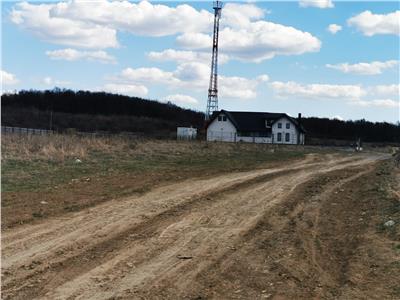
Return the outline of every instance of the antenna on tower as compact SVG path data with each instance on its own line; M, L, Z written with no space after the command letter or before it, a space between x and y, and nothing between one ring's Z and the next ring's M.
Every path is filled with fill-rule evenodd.
M222 1L213 1L214 16L214 20L213 43L212 53L211 72L208 93L207 110L206 108L205 120L208 121L213 112L218 110L218 89L217 85L218 69L218 42L219 26L219 22L221 15L222 5Z

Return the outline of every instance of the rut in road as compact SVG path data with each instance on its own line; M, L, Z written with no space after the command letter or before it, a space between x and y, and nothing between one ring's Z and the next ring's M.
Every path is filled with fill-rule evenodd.
M142 196L112 201L66 217L46 221L42 224L27 226L3 233L3 268L8 275L3 280L3 297L10 298L38 297L52 299L81 298L107 299L116 296L130 298L136 293L162 283L164 279L173 277L179 285L179 290L184 291L201 270L230 250L238 239L256 223L258 218L292 191L296 186L305 182L313 176L334 170L370 163L379 157L347 157L339 159L331 157L325 160L316 162L311 159L282 168L230 174L205 180L188 181L156 189ZM178 255L193 257L189 260L179 260ZM171 288L170 294L177 294L178 285Z

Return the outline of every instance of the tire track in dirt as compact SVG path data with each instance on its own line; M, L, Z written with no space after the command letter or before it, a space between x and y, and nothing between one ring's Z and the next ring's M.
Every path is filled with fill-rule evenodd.
M328 268L324 265L320 265L320 261L329 261L330 256L324 257L319 248L319 204L328 201L332 195L340 192L342 186L347 185L374 170L374 162L369 164L354 167L334 170L313 177L297 186L295 190L287 195L273 210L265 211L252 226L244 234L235 252L227 252L213 263L199 272L193 282L199 282L198 287L192 292L191 297L195 297L219 299L230 299L234 298L249 299L269 298L274 299L324 299L328 296L322 293L322 286L328 287L341 280L339 277L346 272L342 269L336 274L334 270ZM302 220L303 215L312 215L313 225L310 230L308 224L304 228L296 224L297 220ZM304 190L311 188L315 190L315 183L320 181L324 183L321 190L315 191L315 195L310 199L308 193L304 194ZM307 255L303 256L297 255L294 246L302 248ZM218 282L218 286L209 286L210 282ZM302 268L303 263L307 264L308 270ZM297 240L300 235L301 241ZM292 230L297 230L293 234Z
M195 211L202 217L207 215L207 206L218 206L216 211L224 212L225 207L218 207L222 197L224 205L235 199L236 194L254 195L251 191L258 193L271 192L271 187L276 186L280 177L297 177L291 173L313 173L323 166L341 167L340 163L345 165L359 164L358 160L352 157L339 160L332 160L322 163L313 163L309 161L285 168L252 172L229 177L224 180L216 179L203 182L203 190L199 184L190 183L189 187L180 192L173 192L179 186L168 187L149 194L135 205L141 204L143 211L156 209L152 214L138 217L132 221L129 212L134 212L132 200L122 201L122 203L110 203L102 205L98 211L94 210L93 216L87 220L85 214L79 213L66 220L56 220L62 223L54 229L48 228L54 220L38 227L42 230L39 242L50 238L50 244L45 247L31 247L32 242L38 235L36 231L28 228L6 235L3 241L5 245L5 262L13 276L7 276L3 286L6 295L22 298L26 295L33 296L42 296L60 285L62 294L50 293L49 298L63 298L68 295L76 297L82 292L90 298L90 293L84 291L87 286L94 283L90 273L100 267L123 270L117 274L127 271L129 276L124 276L132 279L130 268L123 264L135 253L142 258L137 260L136 265L142 265L146 272L146 262L150 257L159 259L161 265L165 265L162 260L170 261L170 255L174 250L164 251L167 247L180 251L174 243L180 240L176 237L169 237L165 243L158 241L163 232L165 238L165 228L169 228L190 216L196 220ZM161 207L146 205L143 200L152 201L155 194L159 196L157 201L166 200ZM91 289L95 293L101 291L106 299L108 294L104 292L104 283ZM259 202L255 201L250 216L254 217ZM239 224L237 230L248 227L248 224ZM80 244L85 237L89 240L87 245ZM67 285L75 280L79 280L78 285ZM135 270L134 277L139 284L139 277ZM126 282L121 284L121 288L130 285ZM152 250L144 256L141 251ZM294 182L286 181L286 188ZM179 270L181 263L176 265L176 256L174 264ZM124 209L129 213L119 215ZM23 266L17 264L21 257ZM168 199L167 191L173 193ZM111 282L124 280L114 278ZM25 280L25 285L16 284ZM147 271L153 267L147 264ZM142 276L143 281L147 280L146 276ZM88 225L83 229L79 226ZM222 229L227 224L221 224ZM278 194L284 192L279 189ZM240 211L240 207L234 207Z
M135 281L133 280L139 278L135 275L135 278L130 278L128 282L131 283ZM164 255L161 260L161 261L164 260L165 260L165 259ZM174 262L170 262L172 261L168 262L172 264L170 265L174 265ZM162 277L160 275L160 272L158 272L158 277ZM109 271L108 272L108 273L112 273L112 270L111 270ZM87 297L88 295L86 292L85 296ZM187 274L185 274L185 277L187 277ZM154 295L151 296L154 297ZM176 271L175 274L177 273ZM180 273L182 273L181 271ZM185 273L184 271L183 273ZM136 262L137 264L137 261ZM140 265L140 262L139 263ZM176 281L176 278L175 279Z
M196 194L196 190L200 193L206 191L213 192L214 188L216 190L227 188L231 184L253 178L263 174L267 174L273 172L284 169L282 168L274 168L267 170L261 170L246 172L234 173L216 177L211 180L200 180L195 182L191 181L179 183L176 185L169 185L166 187L157 189L152 192L147 194L150 197L163 197L163 201L168 202L169 198L175 198L180 196L189 198ZM7 248L19 243L19 244L28 243L33 240L36 240L38 236L43 237L43 240L46 240L48 236L59 230L66 232L75 231L74 222L81 225L84 221L86 225L90 225L86 217L85 213L75 213L72 219L70 215L66 217L59 217L52 220L48 220L38 225L32 225L22 226L14 230L10 230L3 232L2 241L7 244ZM131 202L135 201L140 202L137 204L143 204L134 197L128 197L125 202L119 200L98 205L95 209L88 209L86 212L102 214L108 213L126 206L126 201ZM312 163L314 158L310 158L294 164L290 168L300 167ZM181 189L185 185L191 185L193 189ZM88 220L97 220L92 217ZM17 247L22 246L17 244Z
M144 298L167 299L181 298L202 297L202 291L206 290L210 281L208 280L206 286L195 288L193 287L199 280L202 274L209 274L209 270L213 269L213 265L220 265L222 270L226 261L230 262L230 258L235 252L237 247L228 246L227 248L214 255L213 259L208 259L208 263L203 263L200 258L200 263L193 262L185 266L178 266L175 270L169 270L157 275L157 280L152 281L148 284L140 288L141 291L151 290L155 284L158 288L157 293L145 294ZM299 185L306 183L311 177L320 176L341 168L332 168L324 172L317 172L318 175L305 174L304 181L296 183L288 178L287 184L292 186L288 190L288 194L278 195L273 193L274 201L269 202L267 206L262 209L263 213L256 215L246 224L240 224L240 229L236 235L236 238L231 239L231 245L247 244L247 236L249 233L253 234L253 230L264 216L273 206L281 201ZM185 294L184 291L192 291L197 290L199 294ZM364 172L343 181L352 180L362 175ZM228 290L225 298L231 298ZM223 237L219 237L219 242L223 241ZM177 286L179 286L180 294L177 291ZM126 299L132 296L125 295ZM230 228L226 230L236 231ZM253 299L251 296L246 299ZM343 168L349 167L349 164ZM295 176L298 174L288 175ZM194 258L198 255L195 253ZM176 274L184 274L180 276ZM215 281L218 282L218 277ZM217 299L221 298L221 294L218 298ZM271 185L273 182L269 182Z
M2 249L6 252L13 252L14 249L26 248L25 244L40 244L44 241L53 236L55 232L61 231L65 234L72 233L76 235L77 232L83 234L86 229L81 229L82 225L90 229L99 222L98 216L108 216L103 221L102 226L119 220L123 215L119 213L124 209L131 209L135 204L144 206L143 213L147 213L147 215L142 215L138 223L139 224L160 214L159 210L164 213L171 212L178 207L188 201L194 201L207 195L222 192L238 186L247 184L261 176L266 176L285 170L274 169L266 171L258 172L254 174L241 174L228 179L223 182L217 179L216 184L210 181L206 181L201 184L202 186L191 183L193 188L184 189L181 193L179 184L167 187L148 194L138 199L131 198L126 200L121 203L116 201L85 212L76 214L71 218L58 219L36 226L28 227L21 230L8 232L3 233L2 241L6 246ZM154 200L154 197L159 198L155 202L161 199L164 203L157 207L158 211L154 211L154 207L150 207L143 202L150 200ZM7 259L6 263L13 263L12 256ZM46 248L38 248L37 251L50 250ZM20 260L24 257L18 255L14 258ZM63 240L57 240L52 244L57 244ZM180 198L179 201L169 201L176 199ZM27 249L29 255L32 249ZM169 192L173 196L168 196Z
M41 269L39 263L36 269L24 278L25 280L33 277L37 277L38 273L65 273L61 278L56 278L50 281L50 285L53 287L71 279L97 266L103 260L110 260L115 255L114 251L124 246L126 241L124 237L136 235L136 239L148 238L155 234L154 231L164 224L167 225L190 210L193 204L200 205L211 201L215 201L215 198L227 191L238 191L243 188L256 184L258 182L286 174L293 170L281 170L283 171L270 172L254 178L236 183L215 191L211 190L190 199L189 201L181 203L146 220L135 226L129 228L116 234L111 238L95 244L94 246L66 259L61 257L59 261L53 261L50 266L46 266ZM25 289L29 291L29 295L34 295L31 284L27 283ZM7 290L7 284L2 288ZM85 265L82 265L82 261L86 261ZM208 196L212 193L213 197ZM28 269L32 268L28 265ZM109 254L108 256L103 254Z

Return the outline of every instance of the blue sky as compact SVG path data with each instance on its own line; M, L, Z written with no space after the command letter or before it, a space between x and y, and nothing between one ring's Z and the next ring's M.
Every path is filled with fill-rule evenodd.
M225 3L222 12L220 39L219 92L219 108L235 110L284 112L295 115L300 111L306 116L397 122L399 118L399 2L351 2L323 0L313 1L303 0L299 2L237 2ZM26 89L49 89L55 86L73 89L102 90L170 102L204 112L206 105L211 54L212 2L113 2L104 0L95 2L82 1L52 2L2 2L2 91Z

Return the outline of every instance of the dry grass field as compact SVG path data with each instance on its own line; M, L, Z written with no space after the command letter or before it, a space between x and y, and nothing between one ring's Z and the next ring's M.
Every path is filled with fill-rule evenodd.
M82 137L74 135L54 135L48 136L26 135L2 135L2 228L42 219L69 211L76 211L103 201L125 196L144 193L151 188L169 182L195 177L206 177L214 174L263 168L267 165L278 164L281 160L290 161L303 157L307 151L303 148L283 147L271 147L259 145L240 144L236 145L199 142L187 142L131 139L126 137Z
M91 138L66 135L48 136L2 136L2 295L4 299L328 299L399 299L400 242L400 168L394 157L385 153L369 151L358 153L342 150L311 147L282 147L265 145L139 140L132 140L121 137Z

